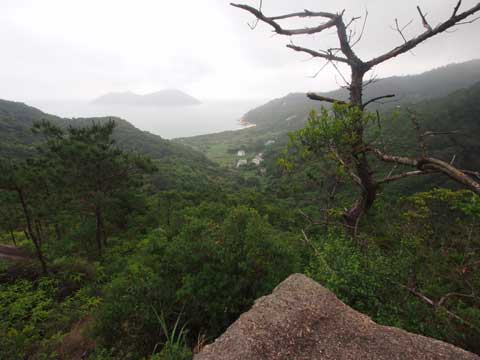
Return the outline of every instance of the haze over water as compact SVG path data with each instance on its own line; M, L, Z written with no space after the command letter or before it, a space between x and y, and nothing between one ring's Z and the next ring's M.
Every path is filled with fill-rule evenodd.
M84 101L39 101L29 101L28 104L34 106L47 113L67 118L113 116L122 118L128 121L138 128L155 134L168 139L214 133L229 130L235 130L243 128L239 121L245 113L266 101L262 100L226 100L204 101L201 105L170 107L99 105Z

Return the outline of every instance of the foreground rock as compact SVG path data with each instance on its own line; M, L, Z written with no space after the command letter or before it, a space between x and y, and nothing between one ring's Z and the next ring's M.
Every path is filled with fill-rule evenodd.
M329 291L304 275L295 274L291 276L277 287L271 295L258 299L250 311L244 314L219 338L212 344L205 347L200 354L195 356L194 360L240 360L273 359L298 360L325 359L433 359L480 359L480 357L449 344L394 328L377 325L369 318L345 305Z

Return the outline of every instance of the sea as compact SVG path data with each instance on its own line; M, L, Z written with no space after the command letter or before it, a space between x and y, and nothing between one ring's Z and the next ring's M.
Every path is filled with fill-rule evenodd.
M230 130L239 130L250 125L243 120L244 114L264 103L265 99L255 100L219 100L203 101L201 105L170 107L103 105L94 104L87 101L32 100L27 103L46 113L68 118L96 117L113 116L125 119L141 130L147 131L167 139L215 133Z

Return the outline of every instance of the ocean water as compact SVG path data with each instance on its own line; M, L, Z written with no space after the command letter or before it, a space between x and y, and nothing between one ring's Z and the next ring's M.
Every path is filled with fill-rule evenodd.
M38 108L44 112L55 115L69 118L115 116L125 119L138 128L159 135L164 138L168 139L214 133L229 130L236 130L245 127L240 122L244 114L250 110L264 103L264 100L244 100L240 101L206 101L200 105L180 107L155 107L98 105L81 101L29 101L28 104Z

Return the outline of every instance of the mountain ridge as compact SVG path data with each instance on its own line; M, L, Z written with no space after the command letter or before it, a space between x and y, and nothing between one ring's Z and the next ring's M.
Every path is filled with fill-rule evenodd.
M181 185L187 188L193 183L188 174L194 174L198 179L202 179L206 185L219 174L217 166L202 154L187 146L164 139L159 136L137 128L126 120L116 117L71 118L64 118L45 113L38 109L21 102L17 102L0 99L0 157L13 159L26 158L34 154L36 145L41 142L42 136L33 133L31 129L35 122L46 120L62 128L70 126L76 127L89 125L93 121L101 123L111 120L115 121L116 125L113 136L119 147L129 151L135 151L149 156L156 161L160 170L157 175L158 187L164 189Z
M234 164L236 151L240 149L247 149L252 157L257 153L264 152L270 153L274 149L280 152L288 141L288 132L297 130L304 126L312 109L318 109L329 104L308 99L305 93L292 93L284 97L275 99L247 112L244 116L245 121L257 125L251 128L233 132L228 132L175 139L175 141L188 145L205 154L208 158L222 165ZM382 104L373 104L369 110L387 112L400 105L400 107L421 105L422 108L427 103L435 103L435 107L439 107L443 104L448 105L444 112L459 111L459 118L470 123L467 128L477 133L475 124L470 117L464 119L465 112L461 110L463 106L474 107L478 98L480 82L480 60L473 60L465 63L453 64L418 75L413 75L405 77L391 77L371 85L367 89L365 99L393 92L392 88L406 92L414 90L414 95ZM346 90L339 89L322 95L346 100L347 95ZM424 125L430 129L436 129L434 115L430 110ZM411 124L407 121L406 125L396 124L409 139L412 135L410 128L403 129ZM455 105L449 100L456 98L455 102L462 102L462 106ZM276 141L274 145L266 148L264 144ZM428 80L429 85L424 85L424 79ZM447 130L453 130L447 128L442 121L442 126ZM372 91L372 86L377 88ZM467 142L472 145L472 140ZM391 86L392 82L397 85ZM389 131L395 130L390 127Z
M466 62L450 64L415 75L395 76L379 79L367 86L364 92L365 102L372 98L388 94L395 94L393 100L383 103L378 103L370 109L384 109L400 103L416 103L422 101L446 96L457 90L468 88L480 81L480 59L475 59ZM298 119L307 117L311 109L320 107L326 103L308 99L305 93L290 93L283 97L274 99L244 114L244 120L260 127L273 125L283 119L296 115ZM348 92L344 89L338 89L331 91L319 92L320 95L330 97L344 101L348 99Z

